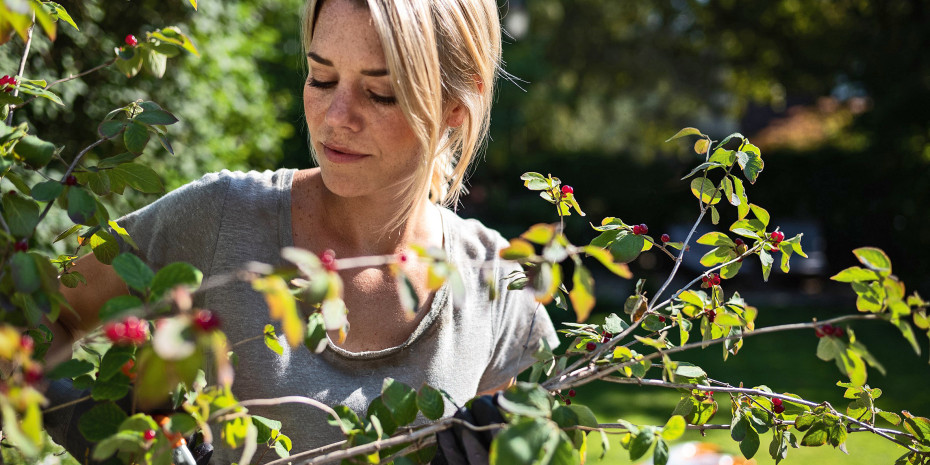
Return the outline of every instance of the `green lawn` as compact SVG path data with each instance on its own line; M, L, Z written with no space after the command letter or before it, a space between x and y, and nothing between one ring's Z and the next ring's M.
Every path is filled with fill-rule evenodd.
M716 346L694 352L676 355L673 359L692 362L704 368L712 378L737 385L742 381L748 387L765 384L777 392L793 392L813 401L828 401L837 408L844 410L847 402L842 399L843 390L835 385L842 376L834 364L821 361L815 356L817 339L811 330L746 338L743 351L723 362L720 348ZM918 356L895 328L885 323L856 322L851 325L857 336L884 365L887 371L885 376L873 369L869 370L868 385L883 389L883 396L875 403L879 408L892 411L908 410L919 416L930 417L930 366L927 361L927 339L922 335L917 339L922 347L922 355ZM613 422L621 418L640 424L663 425L679 399L678 391L659 388L599 383L578 387L574 402L590 406L602 422ZM830 447L790 449L785 463L826 465L833 464L891 464L904 453L904 449L878 436L866 433L850 434L847 446L850 456ZM810 321L813 316L823 319L837 314L818 308L773 308L760 308L759 323L764 326L790 322ZM595 433L589 436L589 463L630 464L627 451L619 445L619 436L610 436L610 449L602 461L597 460L601 453L601 441ZM728 431L708 431L703 439L698 431L690 431L676 442L703 441L718 444L723 450L739 456L738 444L731 440ZM729 424L729 397L719 392L715 397L721 408L712 422ZM760 449L754 458L761 464L775 463L767 453L771 432L762 436ZM652 369L649 376L655 377L659 371ZM879 426L892 427L886 423Z

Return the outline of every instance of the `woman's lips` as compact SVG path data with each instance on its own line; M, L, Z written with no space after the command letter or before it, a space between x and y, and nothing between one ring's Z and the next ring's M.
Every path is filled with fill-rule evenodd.
M356 153L352 152L345 148L323 144L322 146L324 155L329 162L341 164L357 162L369 156L370 155Z

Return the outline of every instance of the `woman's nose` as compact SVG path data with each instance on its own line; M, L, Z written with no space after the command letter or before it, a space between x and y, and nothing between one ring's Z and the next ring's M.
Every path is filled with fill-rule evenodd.
M345 128L355 132L361 129L361 118L358 112L359 108L359 101L358 97L352 89L341 86L337 86L333 91L325 116L325 120L326 124L334 128Z

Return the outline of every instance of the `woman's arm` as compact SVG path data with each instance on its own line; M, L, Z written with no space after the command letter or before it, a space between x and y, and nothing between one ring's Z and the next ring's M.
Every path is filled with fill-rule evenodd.
M85 334L100 325L98 311L112 297L128 294L128 288L111 266L100 263L93 254L87 254L76 261L72 271L80 272L85 278L88 284L80 284L74 288L60 287L60 291L74 310L63 309L55 323L45 321L53 333L54 338L46 360L49 367L70 359L72 354L71 349L73 343Z

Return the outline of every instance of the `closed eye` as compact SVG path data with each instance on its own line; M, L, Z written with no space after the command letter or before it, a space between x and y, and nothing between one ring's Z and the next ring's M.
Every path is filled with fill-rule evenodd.
M338 81L320 81L310 77L307 82L307 85L311 87L325 89L334 88Z

